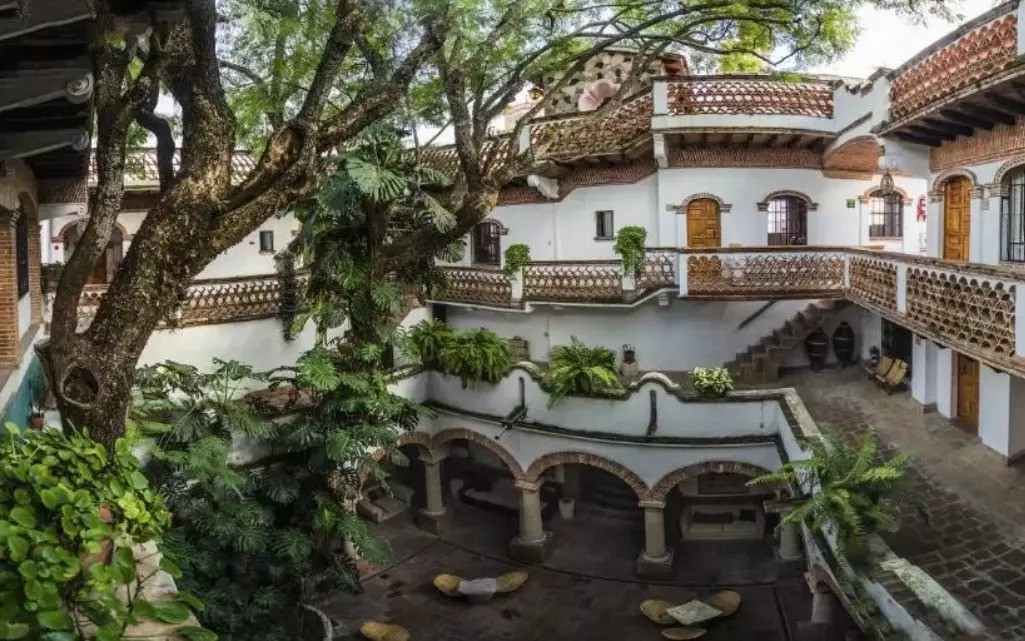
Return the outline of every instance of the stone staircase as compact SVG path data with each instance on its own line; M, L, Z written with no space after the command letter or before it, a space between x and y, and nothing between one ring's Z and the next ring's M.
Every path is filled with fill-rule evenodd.
M841 310L850 303L844 300L826 299L811 303L807 307L765 336L756 344L749 346L745 352L736 354L736 358L724 364L737 382L750 384L778 382L780 369L788 354L795 348L803 345L806 338L829 316Z

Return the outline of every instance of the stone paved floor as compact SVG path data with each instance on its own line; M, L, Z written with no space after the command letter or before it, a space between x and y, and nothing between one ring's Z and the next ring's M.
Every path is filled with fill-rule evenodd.
M1001 457L936 413L924 413L908 392L887 396L865 377L860 368L852 367L845 370L803 371L785 376L780 384L796 387L813 418L820 423L832 423L851 435L873 426L890 452L898 450L914 454L909 477L921 504L919 509L902 510L901 531L885 537L895 552L924 569L963 602L993 630L1010 639L1025 639L1025 465L1007 467Z
M438 573L452 573L464 576L495 576L517 566L503 557L509 523L506 517L463 507L453 520L452 527L441 539L419 532L402 516L380 526L379 531L393 546L395 563L364 580L364 595L336 597L324 606L326 613L351 631L363 620L373 619L399 623L411 631L414 640L445 641L555 641L660 639L659 630L636 610L643 598L660 598L680 603L730 586L742 594L742 608L734 617L709 626L708 641L790 641L799 622L808 618L810 603L809 591L797 576L765 582L765 559L751 566L754 551L695 549L684 553L677 579L684 585L642 583L633 578L634 541L629 524L598 524L585 520L548 524L558 532L556 553L545 567L529 567L530 579L519 592L475 607L439 596L430 581ZM719 566L721 577L713 577L697 563L686 562L702 556L705 567ZM710 577L722 580L699 585Z

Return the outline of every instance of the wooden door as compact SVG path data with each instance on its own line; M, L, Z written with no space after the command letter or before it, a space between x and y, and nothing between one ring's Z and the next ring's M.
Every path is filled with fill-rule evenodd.
M972 434L977 434L979 413L979 379L980 373L978 361L959 354L957 358L957 410L956 417L960 425Z
M686 243L688 247L698 248L721 247L721 236L720 213L718 203L710 199L698 199L693 201L688 205L686 214L687 218L687 236Z
M969 261L971 182L967 177L956 177L946 182L944 186L944 213L943 258L951 260Z

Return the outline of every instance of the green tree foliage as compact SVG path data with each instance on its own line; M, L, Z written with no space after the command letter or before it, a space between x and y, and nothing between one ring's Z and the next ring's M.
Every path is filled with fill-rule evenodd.
M549 368L545 373L543 381L548 389L549 397L548 404L549 408L556 406L568 395L595 396L621 387L616 365L616 355L612 350L604 347L589 347L575 337L571 337L571 344L558 346L551 350Z
M151 489L132 451L132 440L121 438L110 455L85 432L48 430L23 432L9 422L0 434L0 639L63 641L92 638L102 641L120 640L129 625L141 621L157 621L180 625L190 616L189 606L200 609L203 605L185 592L172 601L150 602L141 596L149 576L139 576L131 546L159 539L170 518L158 493ZM217 638L194 626L183 626L180 632L201 639ZM179 574L173 563L164 561L160 567L174 576Z
M454 332L448 325L441 321L433 319L425 319L414 326L405 334L402 343L404 353L407 358L429 369L440 369L440 354L442 349L451 339Z
M508 341L488 329L478 329L453 333L441 346L440 355L440 365L443 372L460 378L464 387L480 382L495 384L504 377L512 364L511 357L511 347Z
M154 458L146 471L159 486L174 514L174 524L165 537L165 554L182 568L181 586L199 595L208 607L200 616L203 623L228 640L284 641L299 637L303 601L316 592L359 589L353 552L376 563L387 557L387 549L370 534L353 509L363 475L382 475L372 454L377 448L394 449L394 429L414 425L417 410L404 400L388 393L384 377L337 370L338 352L320 348L304 356L295 369L265 375L237 362L216 362L208 375L192 367L171 362L139 370L135 417L155 439ZM270 410L242 392L265 382L286 386L294 403L292 420L279 423L270 419Z
M887 460L880 451L877 435L873 431L866 432L855 446L848 445L835 427L822 425L822 439L810 439L807 444L812 451L809 459L786 462L779 470L753 479L749 485L787 486L803 492L804 496L794 501L793 509L784 519L784 523L804 524L814 530L825 530L836 535L840 554L852 561L862 560L867 552L867 536L877 532L896 531L898 522L888 510L889 503L906 501L908 497L905 479L905 468L910 458L907 454L900 454Z

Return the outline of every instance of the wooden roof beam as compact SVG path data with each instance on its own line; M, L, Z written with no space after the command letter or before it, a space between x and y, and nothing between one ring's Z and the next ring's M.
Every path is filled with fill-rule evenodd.
M30 9L25 16L0 17L0 41L9 39L46 28L68 24L92 18L93 15L86 0L62 0L58 2L32 2ZM4 3L0 0L0 8Z
M74 104L82 104L91 97L93 89L93 78L87 68L72 68L26 70L0 73L0 112L25 107L63 98Z
M995 122L990 119L976 116L957 109L942 109L939 115L949 121L975 128L990 130L995 126Z
M938 147L941 145L941 141L931 138L924 137L914 134L902 132L896 132L894 135L898 138L907 142L933 147Z
M1018 100L1002 95L986 94L983 99L989 104L997 110L1013 116L1017 116L1025 114L1025 101Z
M973 130L971 127L932 118L924 118L921 123L930 129L932 129L953 137L971 135Z
M69 146L76 150L81 151L88 148L90 140L88 132L84 129L65 129L33 132L0 134L0 160L12 158L22 158L35 155Z
M914 125L906 125L904 129L913 134L928 138L935 138L941 140L952 140L956 138L957 134L951 134L939 129L923 124L916 124Z
M1012 125L1016 122L1016 116L1005 112L1005 111L986 106L976 104L972 103L964 106L963 108L968 109L974 115L985 118L999 124Z

